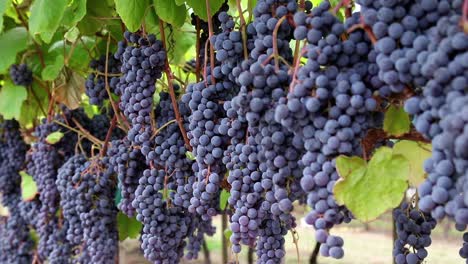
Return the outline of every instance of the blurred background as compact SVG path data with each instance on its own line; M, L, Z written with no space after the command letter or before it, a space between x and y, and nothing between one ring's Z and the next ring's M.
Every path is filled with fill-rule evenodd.
M343 237L345 254L344 258L339 260L318 256L316 264L389 264L393 263L392 255L393 241L392 217L390 211L369 224L363 224L356 220L348 224L343 224L331 230L331 234L337 234ZM432 244L428 249L429 255L424 263L429 264L462 264L466 262L459 256L458 252L462 245L462 233L456 231L452 222L444 221L437 226L432 235ZM308 209L297 205L295 214L298 221L297 233L299 238L296 249L291 232L286 237L286 249L287 253L284 262L286 264L311 264L310 259L316 245L314 238L314 229L303 221ZM184 259L181 263L192 264L222 264L222 218L219 216L213 220L218 232L212 237L207 237L206 245L209 252L209 262L204 256L203 251L199 253L198 260L189 261ZM148 263L141 254L138 240L125 240L120 247L120 264L133 264ZM243 247L242 251L237 258L240 264L248 264L248 247ZM235 261L237 257L230 252L230 245L228 245L228 261ZM253 252L253 264L256 258ZM299 261L297 251L299 251Z

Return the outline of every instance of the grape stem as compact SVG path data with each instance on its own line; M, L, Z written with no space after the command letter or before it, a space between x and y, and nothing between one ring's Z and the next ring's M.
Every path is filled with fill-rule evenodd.
M169 64L168 58L166 55L164 70L166 74L168 82L168 88L170 96L176 119L178 123L180 131L184 139L185 144L188 150L192 152L192 146L191 148L190 142L188 138L187 133L184 126L182 117L181 117L177 101L174 90L173 83L174 78ZM161 40L164 48L166 51L166 42L164 28L164 23L161 19L159 22L160 33L161 35Z
M240 23L240 29L242 36L242 38L244 58L246 61L248 58L247 37L246 32L246 22L243 13L241 4L241 0L236 0L237 8L239 13Z
M201 45L200 34L200 20L197 16L196 19L196 62L195 69L196 79L198 83L200 80L200 68L201 64L200 59L200 49Z
M213 26L211 14L211 9L210 5L209 0L205 0L207 13L208 22L209 36L208 41L210 44L210 60L211 74L212 84L215 84L215 80L213 72L214 64L215 66L214 55L214 46L212 42L213 30Z
M103 146L101 150L100 156L102 157L106 154L109 143L109 141L111 137L113 131L116 126L117 116L115 113L113 118L112 118L110 126L107 132Z

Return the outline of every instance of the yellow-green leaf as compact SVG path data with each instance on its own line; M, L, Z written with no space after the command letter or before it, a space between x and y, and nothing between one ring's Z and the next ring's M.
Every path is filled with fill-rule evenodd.
M220 201L219 205L221 210L224 210L226 208L230 194L229 192L223 189L221 192L220 197Z
M36 184L32 176L23 171L20 171L21 179L21 189L22 199L26 201L30 201L30 200L34 199L38 192L38 189Z
M31 13L29 21L29 29L31 34L35 37L39 35L44 42L49 43L59 26L63 16L66 8L68 4L68 0L35 0L31 7Z
M409 132L411 123L408 113L404 111L403 107L393 106L395 105L390 105L385 114L383 127L384 131L391 135L398 136Z
M11 81L7 80L2 88L0 88L0 114L6 119L15 119L19 120L21 113L21 108L23 101L25 101L27 97L27 92L25 86L18 86L14 85Z
M27 48L28 34L24 27L17 27L7 31L0 35L0 74L7 73L10 66L12 64L16 61L16 55Z
M63 138L64 134L62 132L58 131L51 133L46 137L46 142L50 144L55 144L61 140Z
M139 235L142 228L142 224L141 223L137 221L135 217L130 218L126 215L120 212L117 215L117 223L119 235L119 240L122 241L126 239L127 238L137 238Z
M7 8L10 4L11 0L0 0L0 34L3 30L3 16L7 9Z
M186 4L192 8L195 14L201 18L202 20L207 21L208 16L207 15L207 10L206 1L204 0L186 0ZM210 13L213 16L220 8L224 2L224 0L208 0L209 3Z
M367 165L363 159L356 157L348 157L342 156L338 157L336 162L337 170L341 178L334 186L334 193L337 203L344 205L351 211L356 218L364 222L372 221L388 210L396 207L401 201L408 186L409 162L401 155L393 154L392 148L384 147L377 149L372 158Z
M75 26L78 22L82 20L86 13L87 0L72 0L70 4L67 7L64 13L64 15L61 23L66 26L71 27Z
M186 16L186 9L185 5L177 5L174 0L167 0L163 1L157 0L153 0L154 7L157 15L164 21L176 27L180 27L184 24Z
M417 187L421 183L423 182L426 177L426 173L423 167L424 161L430 157L432 153L431 148L431 144L420 142L406 140L402 140L393 145L393 153L402 155L408 160L410 168L409 178L409 182L413 187Z
M115 0L115 4L117 13L118 13L129 30L133 32L138 30L140 27L147 10L149 6L149 0Z
M64 58L62 54L57 54L57 55L52 62L47 63L47 66L43 69L42 74L42 79L48 81L50 81L56 79L60 73L64 65Z

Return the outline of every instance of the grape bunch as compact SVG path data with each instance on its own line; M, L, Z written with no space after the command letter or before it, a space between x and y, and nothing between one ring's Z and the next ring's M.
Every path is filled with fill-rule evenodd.
M90 62L89 67L94 71L89 74L85 83L86 90L86 94L89 98L90 104L100 106L104 102L102 101L110 97L106 88L108 84L110 92L114 92L116 88L116 85L119 80L118 76L114 76L120 74L121 62L115 58L112 54L108 54L107 57L104 55L95 60L94 59ZM107 71L105 70L107 65ZM108 74L106 79L106 73Z
M9 216L0 216L0 263L31 263L33 255L34 242L31 238L29 232L29 220L23 216L21 208L22 208L21 190L20 186L21 180L19 172L24 166L26 152L28 148L21 136L19 128L19 124L15 121L3 121L0 125L0 203L9 209Z
M153 106L153 95L155 91L155 83L157 79L161 78L163 69L166 62L166 52L163 48L163 44L152 35L150 35L146 38L134 33L126 32L124 35L127 43L119 42L119 48L115 55L115 59L119 60L122 65L120 71L123 74L116 85L115 93L120 96L120 101L119 105L124 114L130 121L132 126L127 136L134 145L141 145L148 142L153 133L151 125L151 114Z
M33 75L31 70L30 70L26 64L15 64L11 66L9 71L10 77L15 85L28 86L32 83L33 79Z
M430 246L432 241L430 237L431 231L436 227L436 220L432 218L429 214L424 213L415 208L411 203L403 202L400 207L394 210L393 215L396 222L396 230L397 238L394 245L393 254L395 259L395 263L400 264L415 264L422 263L428 254L426 248Z
M145 158L138 149L133 149L128 139L126 138L120 140L115 140L111 142L111 146L108 150L107 154L109 161L109 169L117 174L118 182L118 186L121 192L122 199L118 205L119 210L129 216L133 216L135 213L135 208L133 208L132 203L135 198L135 191L138 185L139 181L144 169L146 168L146 160Z

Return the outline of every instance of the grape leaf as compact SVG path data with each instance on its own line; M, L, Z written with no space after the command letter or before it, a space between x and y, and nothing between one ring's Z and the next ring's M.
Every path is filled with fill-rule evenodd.
M392 148L382 147L376 150L372 158L368 163L359 157L353 157L339 156L336 161L337 170L341 178L336 183L334 187L334 193L337 203L344 205L351 211L356 218L364 222L372 221L388 210L396 207L401 201L408 186L409 163L403 155L393 154Z
M423 167L424 161L430 157L432 153L431 150L431 144L420 142L405 140L401 140L396 143L393 147L393 153L402 155L408 160L410 168L409 178L409 182L411 186L416 187L423 182L426 177L426 173Z
M11 64L15 63L17 53L21 52L27 48L28 34L24 27L17 27L7 31L0 35L0 74L8 73L7 72Z
M224 231L224 236L229 242L230 237L231 237L233 232L232 231L230 228L226 228Z
M53 36L58 28L62 19L66 8L68 4L68 0L35 0L31 7L31 13L29 21L29 30L31 34L35 37L39 35L42 40L47 43L51 41Z
M127 238L137 238L139 235L142 228L142 224L141 223L137 221L135 217L130 218L126 215L120 212L118 212L117 217L117 223L119 235L119 240L122 241L126 239Z
M175 0L176 5L180 5L178 6L185 4L185 0Z
M184 24L186 16L186 9L185 5L178 5L172 0L161 1L159 0L153 0L154 7L157 15L164 21L178 28Z
M76 72L72 72L67 69L63 71L56 82L56 92L57 98L56 96L57 102L62 103L70 109L75 109L80 106L81 96L85 89L84 84L84 78Z
M54 144L58 143L63 137L65 135L61 132L59 131L55 131L57 132L50 133L46 138L46 142L50 144Z
M192 152L190 151L186 151L185 156L186 154L186 158L192 161L194 161L196 158Z
M64 36L65 39L71 42L75 42L77 40L80 33L78 28L75 26L74 26L67 31Z
M409 132L411 123L408 113L404 111L403 107L399 107L392 105L390 105L385 114L383 127L384 131L392 135L399 136Z
M176 44L173 48L169 53L169 57L171 65L172 64L182 64L185 60L185 55L190 48L194 46L196 42L196 38L194 34L187 34L183 31L188 30L190 30L189 26L186 24L181 28L186 30L177 30L173 32L173 38L176 42Z
M87 0L73 0L71 4L66 8L62 21L62 24L68 27L74 27L78 22L82 20L86 13Z
M129 30L133 32L139 29L147 10L149 6L149 0L115 0L116 9L118 13Z
M32 176L28 174L24 171L20 171L21 181L21 195L23 200L25 201L29 201L33 199L34 199L38 192L38 189L36 184Z
M12 82L8 80L0 90L0 114L6 119L19 119L21 114L21 108L22 102L26 100L27 96L27 92L25 86L15 86Z
M48 105L48 96L47 91L36 82L33 82L31 87L28 89L28 93L27 98L23 103L21 107L21 114L19 120L18 120L22 127L29 128L33 127L33 121L37 120L40 115L45 115L46 110Z
M43 69L42 74L42 79L48 81L50 81L56 79L60 73L64 65L64 58L62 54L53 53L49 53L49 54L53 54L57 55L53 58L48 59L50 60L46 60L46 67Z
M204 0L186 0L186 4L193 9L194 13L198 16L203 20L206 21L208 20L207 11L206 1ZM224 0L208 0L210 8L210 12L212 16L218 11L224 2Z
M224 210L226 208L230 194L229 192L223 189L221 192L220 196L220 200L219 205L221 210Z
M7 9L7 8L10 4L11 0L0 0L0 34L3 30L3 16Z

